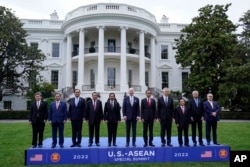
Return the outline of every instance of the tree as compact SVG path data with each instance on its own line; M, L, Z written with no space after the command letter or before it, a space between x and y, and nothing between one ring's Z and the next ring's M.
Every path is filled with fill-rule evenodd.
M225 5L208 5L204 7L199 9L199 16L193 18L192 23L186 26L181 32L183 32L179 39L175 39L176 43L175 49L177 50L176 57L176 62L183 67L190 67L190 73L189 77L187 81L187 87L186 92L190 92L195 89L200 92L201 97L205 97L206 94L210 91L214 94L215 98L218 98L217 94L219 86L222 82L222 78L225 76L227 67L233 65L235 60L234 55L235 49L238 44L237 35L233 33L236 29L236 26L229 20L226 13L228 9L231 4L227 4Z
M44 69L41 63L45 60L45 56L40 50L35 47L28 46L25 38L27 35L26 31L22 28L22 24L18 18L12 13L11 9L6 8L0 5L0 92L2 92L0 96L10 95L18 92L22 92L27 89L27 85L24 85L28 80L31 74L38 75L39 71Z
M54 96L51 94L53 94L55 89L54 85L51 84L47 82L43 82L41 83L36 84L33 88L28 90L26 96L29 99L33 100L34 98L35 93L37 92L41 92L44 99L45 98L49 98Z
M238 49L235 53L236 53L234 57L237 57L239 61L232 66L227 68L227 72L225 77L223 78L224 82L219 87L219 94L221 98L221 103L225 104L229 106L231 110L238 110L249 111L250 109L250 95L249 97L250 91L250 72L249 74L250 68L250 10L248 11L247 11L243 17L238 20L242 23L238 26L242 28L242 32L239 34L239 38L240 42ZM230 97L229 101L228 97Z

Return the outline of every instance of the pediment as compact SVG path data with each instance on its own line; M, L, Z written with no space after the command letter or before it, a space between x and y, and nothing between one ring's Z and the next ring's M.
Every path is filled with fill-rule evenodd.
M158 68L165 69L172 69L173 67L171 65L167 64L163 63L165 64L161 64L157 66Z
M47 66L52 67L61 67L62 65L61 64L56 62L52 62L52 63L47 64Z

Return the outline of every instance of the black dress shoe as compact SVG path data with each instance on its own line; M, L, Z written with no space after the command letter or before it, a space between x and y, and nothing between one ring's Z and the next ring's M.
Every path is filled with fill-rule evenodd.
M111 147L111 144L109 142L108 147Z
M152 143L150 143L149 146L154 147L156 146Z
M75 146L80 147L81 147L81 144L78 144Z
M73 144L69 147L75 147L76 145L77 144Z
M147 144L144 144L143 147L147 147Z
M131 145L134 147L136 147L136 144Z
M186 147L190 147L190 145L189 144L185 144Z
M32 148L36 148L37 146L38 145L33 145Z
M64 148L64 147L61 143L60 148Z
M113 146L116 147L118 146L114 143Z
M207 143L207 145L210 145L210 143Z
M214 145L221 145L218 143L214 143Z
M38 145L39 148L42 148L42 145Z
M194 147L198 145L196 144L195 142L193 145Z
M200 145L201 146L205 146L202 142Z
M184 145L180 144L179 147L182 147Z
M162 142L161 147L165 147L165 144L163 143Z
M99 143L95 143L97 144L95 145L99 147L101 145Z
M88 147L91 147L92 145L92 143L90 143L89 142Z
M166 144L170 147L173 147L173 145L169 143L170 144Z
M52 145L51 148L55 148L56 146L57 145Z

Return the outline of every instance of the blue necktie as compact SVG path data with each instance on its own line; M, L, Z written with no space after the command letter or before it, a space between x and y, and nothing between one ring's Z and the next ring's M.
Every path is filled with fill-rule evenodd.
M198 99L195 99L196 106L198 107Z

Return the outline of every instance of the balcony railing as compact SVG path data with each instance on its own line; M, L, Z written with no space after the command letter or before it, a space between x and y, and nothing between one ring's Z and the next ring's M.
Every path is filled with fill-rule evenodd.
M105 85L104 90L107 91L120 91L120 85L112 85L114 86Z
M83 85L82 87L82 91L95 91L96 89L95 85Z
M115 85L111 86L107 85L104 85L104 91L120 91L120 85ZM94 85L83 85L82 87L82 91L96 91L96 86ZM141 86L139 85L131 85L132 89L133 87L136 92L140 92L141 90Z
M121 48L119 47L105 47L104 50L105 53L119 53L121 52ZM93 47L91 48L85 48L84 51L85 54L94 53L98 53L99 49L98 51L98 47ZM140 54L139 49L127 48L126 50L127 54L131 54L138 55ZM78 50L74 50L72 53L72 57L79 55L79 50L77 49ZM146 57L150 59L151 58L151 54L148 52L146 52L145 54L145 58Z
M134 91L139 92L141 92L141 86L139 85L131 85L131 88L135 89L134 90Z

